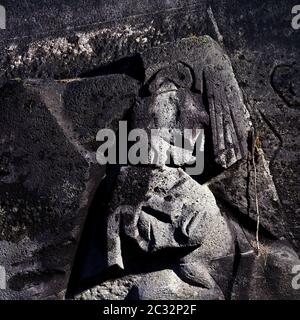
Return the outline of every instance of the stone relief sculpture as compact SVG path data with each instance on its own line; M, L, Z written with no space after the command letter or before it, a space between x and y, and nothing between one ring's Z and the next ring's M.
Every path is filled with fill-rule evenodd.
M143 57L146 68L146 88L148 93L138 99L133 111L132 128L157 129L167 129L158 138L156 142L163 146L159 150L164 161L158 165L131 166L123 167L120 172L108 206L106 249L106 266L118 268L127 274L131 272L144 275L132 287L126 298L151 299L222 299L235 296L235 275L238 279L237 257L246 256L254 261L258 253L254 238L250 236L220 208L212 191L218 192L224 175L228 169L238 171L232 174L240 177L245 172L238 166L246 163L253 152L251 139L254 135L254 130L239 87L234 75L229 59L220 47L211 39L203 36L193 48L193 52L187 55L189 43L183 43L181 48L175 47L163 52L151 52L151 61L147 61L147 52ZM184 168L195 160L193 154L197 135L189 141L192 148L184 151L185 157L179 158L180 150L174 146L170 133L173 129L181 130L185 128L194 129L206 129L206 133L210 132L213 146L213 157L208 160L214 162L222 173L203 183L185 173ZM263 182L270 189L267 196L278 202L275 188L262 152L260 152L264 172L262 176ZM146 269L135 267L140 264L137 252L141 252L142 256L149 260ZM172 167L166 165L168 149L173 162ZM161 255L169 257L159 268ZM292 259L298 259L296 254L291 253ZM258 226L265 222L263 217Z
M138 55L141 76L135 77L116 67L94 76L64 81L38 80L16 81L7 85L1 93L0 99L5 111L1 121L3 131L1 179L6 191L1 203L1 256L7 256L8 290L1 296L17 298L39 297L64 298L67 286L75 284L71 295L79 298L120 299L245 299L299 298L299 292L292 288L293 266L300 265L299 257L287 241L286 219L262 147L255 131L256 115L246 105L228 57L222 48L208 36L197 38L190 38L149 49ZM162 161L155 164L101 167L95 160L95 137L99 128L115 128L119 120L129 120L130 127L147 130L162 129L156 139ZM84 267L73 264L73 254L77 248L80 230L89 209L95 215L86 247L79 248L89 259L79 258ZM171 134L172 130L182 131L187 128L194 132L182 148L175 145ZM204 153L204 170L202 174L190 175L186 169L195 166L197 152ZM280 73L274 82L286 98L286 90L282 86ZM199 145L198 129L204 129L205 137ZM45 127L55 134L50 145ZM48 196L40 203L35 201L37 193ZM18 201L28 192L33 197L26 202ZM59 162L54 162L58 149L64 155ZM20 153L11 152L11 145L15 145ZM24 184L24 171L30 178ZM102 177L98 191L94 193ZM23 251L28 253L24 260Z
M119 178L118 189L115 194L119 195L122 189L123 196L120 202L118 196L113 196L107 228L108 248L108 266L117 265L123 268L120 232L132 239L142 250L150 253L169 248L191 248L192 252L181 258L174 267L179 275L189 283L214 292L210 297L220 298L222 295L219 287L209 273L209 261L234 253L234 239L226 218L222 215L208 186L200 185L181 169L167 168L163 162L160 169L131 167L123 168ZM190 68L182 63L176 62L167 66L156 73L148 86L152 95L138 104L135 109L134 128L165 129L166 134L172 134L167 130L188 128L193 129L203 128L211 121L216 162L227 168L247 154L246 140L250 126L249 115L243 103L241 94L228 61L226 61L220 85L216 82L213 66L204 66L205 72L209 107L209 116L203 103L202 94L192 94L193 80ZM156 284L157 288L152 288L144 291L153 298L159 294L157 290L166 286L170 279L156 274L161 282ZM158 151L166 154L172 146L165 142L165 147ZM147 190L140 190L138 186L147 178ZM175 165L181 166L185 163L178 163L175 150L172 155ZM164 293L162 298L172 298L171 294ZM161 140L171 141L170 137L161 136ZM195 140L190 143L195 146Z
M128 167L121 172L116 193L122 190L127 190L121 202L116 194L112 201L107 233L108 237L108 266L116 264L121 268L126 268L121 257L127 253L122 250L120 235L128 237L132 240L133 247L128 249L134 249L134 245L149 254L154 254L159 251L176 249L183 252L189 251L176 261L170 261L169 269L173 270L177 274L164 275L164 271L155 273L156 283L153 287L147 282L147 289L143 288L144 294L139 291L139 298L154 298L158 297L172 299L172 294L168 290L168 286L172 278L180 279L195 286L204 294L213 298L218 298L222 295L220 289L209 272L209 263L215 259L234 253L234 239L226 219L221 213L216 203L212 193L207 186L201 186L180 169L173 168L147 169ZM146 178L148 185L147 189L139 188ZM131 203L131 205L123 205L123 203Z

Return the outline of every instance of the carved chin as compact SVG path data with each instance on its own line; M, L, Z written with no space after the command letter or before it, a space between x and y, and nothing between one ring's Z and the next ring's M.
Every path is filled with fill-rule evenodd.
M137 225L138 230L139 234L137 241L141 249L148 252L155 252L163 249L170 248L177 248L182 246L177 242L176 242L174 238L175 226L167 222L163 222L157 219L142 212L140 215Z

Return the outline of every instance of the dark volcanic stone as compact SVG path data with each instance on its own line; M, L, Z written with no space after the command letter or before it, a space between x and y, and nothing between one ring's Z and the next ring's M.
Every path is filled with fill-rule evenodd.
M95 156L96 146L94 142L97 132L102 127L116 125L116 120L122 118L136 94L137 86L119 75L97 79L79 80L69 83L57 83L49 81L13 81L4 86L0 94L1 115L0 124L1 129L0 168L0 245L1 265L6 268L8 290L0 292L2 298L46 298L63 297L67 287L81 229L84 223L91 199L104 173L103 169L96 163ZM108 104L105 99L112 97L114 104ZM91 99L97 99L99 105L91 103ZM110 110L104 112L104 105ZM105 116L100 115L105 112Z
M0 262L6 269L8 290L1 291L2 298L35 298L58 297L63 294L67 284L81 223L84 219L84 212L89 201L89 192L97 183L91 175L92 167L69 140L65 136L62 129L50 112L41 95L32 88L30 83L10 83L5 86L1 93L1 167L1 256L6 258Z
M175 48L178 40L188 38L185 43L199 42L198 36L208 35L217 40L229 57L259 139L270 174L264 177L264 164L258 161L258 198L261 216L260 236L263 242L263 254L257 256L254 245L257 214L255 204L253 167L246 162L241 162L211 182L210 187L215 194L219 205L230 218L238 220L236 253L212 264L212 272L223 264L225 272L218 276L227 299L277 299L298 298L299 291L291 290L291 266L300 262L292 247L300 254L299 189L299 76L300 32L291 28L291 9L295 4L295 0L277 1L246 0L156 1L85 1L21 1L2 0L1 4L7 8L7 29L0 31L0 195L0 265L6 267L8 291L0 290L0 298L63 298L68 282L79 237L94 191L104 174L104 169L95 164L94 155L97 145L93 140L98 129L102 127L116 128L117 121L130 114L130 109L138 92L139 82L149 81L149 75L160 69L160 65L150 70L155 60L158 65L165 48ZM186 48L186 59L194 57L193 44ZM47 79L51 81L22 81L27 78ZM206 13L210 5L214 18ZM274 198L274 185L279 198ZM289 240L286 245L277 239ZM141 63L142 54L146 63ZM177 58L175 49L172 57Z

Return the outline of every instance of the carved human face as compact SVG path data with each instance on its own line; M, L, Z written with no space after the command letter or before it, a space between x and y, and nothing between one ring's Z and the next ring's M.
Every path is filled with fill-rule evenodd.
M148 129L156 129L160 132L154 137L152 137L152 146L157 152L156 156L161 157L161 164L165 164L168 160L167 154L169 154L174 164L180 167L189 164L195 164L200 166L192 172L199 172L196 174L201 174L203 169L197 160L201 158L204 147L204 133L203 129L205 124L208 124L208 116L202 102L202 96L198 93L192 93L193 79L190 69L186 66L180 63L176 63L163 69L157 73L150 85L150 90L152 94L151 99L147 101L146 111L144 105L144 112L149 115L145 117L150 121L146 125Z
M151 175L146 193L141 196L141 200L126 210L122 210L123 223L125 234L135 240L142 250L149 252L156 251L166 248L191 247L200 245L206 233L206 229L211 218L220 215L219 210L215 202L213 195L206 186L202 186L197 183L180 169L175 169L163 168L149 171ZM133 177L139 181L144 178L136 175ZM128 191L131 196L131 190Z
M137 240L138 244L143 250L152 252L167 248L191 247L196 246L201 244L201 222L203 218L199 212L199 204L194 203L190 204L182 203L182 201L177 201L170 195L166 197L161 197L157 196L150 198L148 202L142 206L136 213L138 217L136 221L136 228L139 236Z
M177 129L199 129L203 128L203 125L208 123L208 116L203 105L201 95L192 93L192 89L193 80L189 68L180 63L179 63L160 70L150 86L150 89L153 94L153 99L151 104L148 108L153 120L152 127L158 128Z

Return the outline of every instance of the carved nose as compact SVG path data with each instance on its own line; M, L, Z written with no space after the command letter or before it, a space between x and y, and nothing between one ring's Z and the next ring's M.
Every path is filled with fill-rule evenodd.
M192 215L183 220L181 228L182 234L187 237L189 237L191 231L191 227L195 219L195 215Z
M197 240L195 239L194 239L198 230L200 227L201 221L203 217L197 212L195 212L186 216L186 218L182 220L181 229L181 231L184 236L185 237L189 239L193 238L193 240Z

